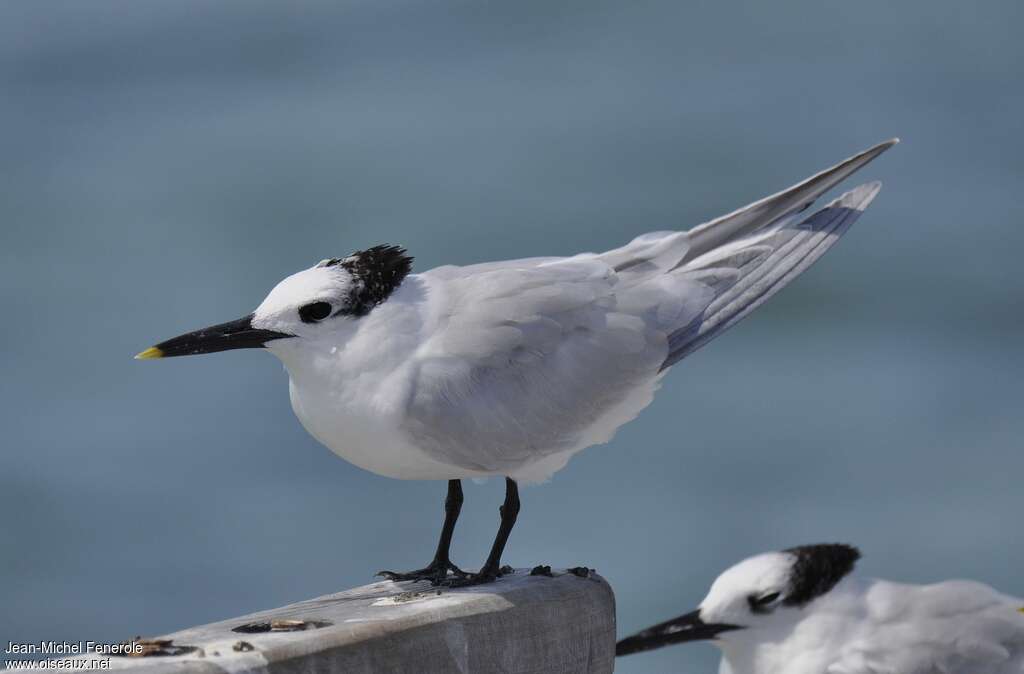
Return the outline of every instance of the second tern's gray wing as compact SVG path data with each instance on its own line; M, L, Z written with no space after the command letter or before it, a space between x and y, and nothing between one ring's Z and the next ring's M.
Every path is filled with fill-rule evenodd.
M998 592L986 585L973 581L953 580L927 585L906 585L879 580L873 582L865 597L867 620L845 631L843 647L822 674L889 674L893 672L923 674L1021 674L1024 670L1024 618L1021 607L1024 601Z

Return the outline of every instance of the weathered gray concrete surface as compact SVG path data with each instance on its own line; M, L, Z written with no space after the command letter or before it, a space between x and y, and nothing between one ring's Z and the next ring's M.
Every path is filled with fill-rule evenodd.
M475 588L451 589L432 588L426 583L396 583L385 581L267 611L180 631L160 638L172 640L173 646L195 647L195 651L184 655L111 658L112 669L128 669L153 674L179 672L220 674L226 672L310 673L314 672L503 673L601 673L613 671L615 635L615 600L610 586L596 574L585 577L555 570L554 577L528 575L524 569L491 584ZM238 633L231 630L242 625L273 620L278 628L293 626L288 621L319 621L325 626L297 631Z

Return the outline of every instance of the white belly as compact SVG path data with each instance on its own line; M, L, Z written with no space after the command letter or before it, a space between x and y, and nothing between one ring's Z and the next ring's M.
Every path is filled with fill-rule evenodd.
M365 470L394 479L459 479L485 476L486 474L442 463L418 449L399 427L400 420L386 408L382 409L368 400L346 400L326 391L315 391L296 385L294 379L290 379L290 397L293 410L305 429L314 437L341 458Z

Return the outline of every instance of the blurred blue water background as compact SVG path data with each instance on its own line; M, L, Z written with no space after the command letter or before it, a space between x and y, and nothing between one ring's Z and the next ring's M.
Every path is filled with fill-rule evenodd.
M419 267L611 248L646 230L687 227L770 193L891 135L905 140L863 175L886 183L872 209L821 263L750 319L676 368L653 405L609 445L585 451L548 485L528 489L506 561L595 566L616 587L621 635L692 608L721 569L753 552L824 540L852 541L864 549L863 573L921 582L965 575L1024 596L1022 355L1024 293L1018 270L1024 243L1024 56L1020 2L524 2L63 2L13 0L0 4L0 363L2 550L0 640L111 639L164 632L363 584L380 568L413 568L433 552L444 485L388 481L341 462L304 432L289 410L285 375L276 359L254 351L150 364L130 356L153 341L249 312L281 277L324 258L385 241L407 245ZM496 526L501 482L468 487L455 545L455 561L472 567L483 558ZM623 660L621 672L712 671L718 656L710 645L689 645Z

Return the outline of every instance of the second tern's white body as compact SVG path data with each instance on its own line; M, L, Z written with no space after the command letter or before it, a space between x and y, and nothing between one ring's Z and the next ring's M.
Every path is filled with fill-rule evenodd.
M719 674L1024 674L1024 601L1002 594L985 584L964 580L954 580L928 585L901 584L883 580L850 578L816 601L791 621L727 633L718 643L723 652Z
M850 575L860 554L855 548L841 544L818 544L748 557L720 574L697 609L641 631L617 643L617 655L624 656L692 641L709 640L722 650L719 674L1024 674L1024 601L974 581L953 580L927 585L905 584Z
M365 315L332 317L315 326L295 325L295 307L315 299L343 296L356 283L339 267L315 267L283 280L254 313L252 326L297 335L266 344L288 369L293 409L309 432L341 457L372 472L399 479L448 479L500 475L529 482L547 479L581 449L608 441L619 426L634 418L650 401L666 369L746 315L809 266L837 240L877 194L879 184L861 185L815 213L804 212L811 202L889 147L892 142L879 145L791 188L686 232L660 232L641 236L620 249L565 258L537 258L458 267L442 267L409 276L386 298Z

